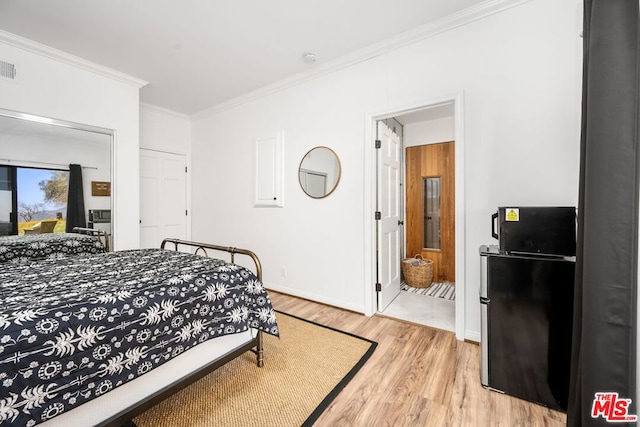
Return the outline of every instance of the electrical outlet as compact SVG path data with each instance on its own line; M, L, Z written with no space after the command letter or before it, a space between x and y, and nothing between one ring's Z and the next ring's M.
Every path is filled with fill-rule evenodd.
M282 267L281 270L281 276L283 277L287 277L287 269L286 267Z

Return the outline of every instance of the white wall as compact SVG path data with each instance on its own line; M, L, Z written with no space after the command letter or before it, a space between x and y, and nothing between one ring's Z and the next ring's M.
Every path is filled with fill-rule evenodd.
M188 116L152 105L143 103L140 106L140 148L184 155L186 156L190 154L191 139L191 120Z
M455 128L454 117L443 118L413 123L409 123L403 126L404 137L403 142L404 147L416 146L437 143L455 141Z
M462 230L465 246L465 336L476 340L480 337L478 246L491 242L489 217L499 205L577 205L578 184L581 66L581 44L578 14L580 1L535 0L312 80L194 121L193 128L193 234L196 239L254 249L262 259L267 287L366 313L365 290L373 286L366 278L370 276L371 241L366 241L373 213L365 210L371 203L363 197L372 186L372 177L365 174L365 159L370 158L371 142L365 140L370 126L365 117L381 112L398 111L463 94L465 215ZM286 203L283 209L252 208L253 140L256 136L282 129L285 133L285 183ZM342 162L342 178L336 191L327 199L315 200L305 196L298 186L297 170L301 157L315 145L326 145L334 149ZM288 277L281 277L281 267L287 267Z
M139 103L139 85L132 80L111 78L105 73L90 71L82 67L83 60L76 61L80 66L72 65L59 59L60 53L49 54L46 47L1 32L0 37L0 59L16 64L19 73L16 82L0 80L0 108L115 130L114 167L112 194L114 201L114 239L115 249L138 248L139 237L138 230L138 197Z

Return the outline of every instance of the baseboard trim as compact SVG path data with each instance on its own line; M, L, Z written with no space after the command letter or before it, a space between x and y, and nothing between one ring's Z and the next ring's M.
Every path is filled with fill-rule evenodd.
M281 286L272 283L264 282L263 283L266 289L297 297L343 309L362 314L366 314L363 306L354 305L344 301L328 298L309 292L302 291L291 287Z

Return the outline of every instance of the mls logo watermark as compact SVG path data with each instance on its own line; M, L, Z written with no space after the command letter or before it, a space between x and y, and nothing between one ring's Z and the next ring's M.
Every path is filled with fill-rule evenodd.
M632 400L630 399L619 398L618 392L597 392L594 399L591 414L592 418L602 417L609 422L634 422L638 420L638 416L628 414L629 408Z

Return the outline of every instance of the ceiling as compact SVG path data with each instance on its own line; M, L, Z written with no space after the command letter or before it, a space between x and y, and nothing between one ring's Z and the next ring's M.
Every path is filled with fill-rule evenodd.
M140 91L141 101L181 113L190 115L301 73L311 73L325 65L371 46L485 1L481 0L240 0L232 1L210 0L0 0L0 29L150 82ZM304 52L313 52L317 57L313 64L302 59Z

